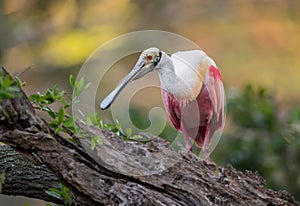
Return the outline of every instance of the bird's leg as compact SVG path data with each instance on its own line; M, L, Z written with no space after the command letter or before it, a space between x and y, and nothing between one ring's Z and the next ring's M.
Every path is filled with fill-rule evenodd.
M208 124L206 128L204 141L203 145L203 149L205 160L208 162L210 162L210 148L209 148L211 140L210 128L210 124Z
M192 146L189 139L189 136L185 137L187 136L184 136L184 139L186 146L187 149L192 152Z
M206 161L209 162L210 162L210 154L209 143L205 142L204 141L203 150L205 158Z
M187 132L184 127L183 125L181 129L184 137L185 144L187 149L192 152L192 146L190 142L190 138L188 134L187 133Z

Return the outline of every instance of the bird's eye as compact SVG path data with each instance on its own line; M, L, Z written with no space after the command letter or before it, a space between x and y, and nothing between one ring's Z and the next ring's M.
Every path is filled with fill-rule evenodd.
M148 54L147 59L151 61L153 57L151 56L153 55L149 55Z
M161 57L157 56L154 61L157 62L159 62L160 58Z

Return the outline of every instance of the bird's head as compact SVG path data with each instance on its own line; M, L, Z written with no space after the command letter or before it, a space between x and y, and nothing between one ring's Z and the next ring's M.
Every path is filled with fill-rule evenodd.
M160 52L158 48L155 48L154 47L147 49L142 52L141 57L144 59L145 67L149 68L153 68L152 69L157 66L161 59L162 54L161 51Z
M137 62L132 70L127 76L110 94L101 102L100 106L102 110L107 109L111 104L117 96L126 85L133 80L139 79L148 73L153 71L160 66L159 65L159 64L162 57L162 52L157 48L152 47L152 48L147 49L142 52Z
M147 49L142 52L133 70L136 70L137 72L136 76L132 79L138 79L142 77L146 74L156 69L160 61L162 56L162 52L157 48L152 47L152 48Z

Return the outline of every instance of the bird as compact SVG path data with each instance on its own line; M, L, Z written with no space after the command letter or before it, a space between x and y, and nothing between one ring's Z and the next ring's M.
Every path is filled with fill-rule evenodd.
M157 71L160 80L162 97L163 103L167 114L172 124L177 131L182 131L186 148L192 152L192 147L191 140L195 145L203 150L205 160L210 161L210 145L214 135L217 130L223 129L225 121L224 109L225 99L224 88L222 78L216 63L202 50L197 50L179 51L169 56L166 52L159 50L158 48L152 47L143 51L135 65L131 71L111 93L104 98L100 104L100 108L104 110L108 108L119 94L129 82L139 79L150 72Z

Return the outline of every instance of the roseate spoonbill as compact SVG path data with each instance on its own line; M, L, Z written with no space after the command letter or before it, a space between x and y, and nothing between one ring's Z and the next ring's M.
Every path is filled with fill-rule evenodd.
M224 89L221 76L215 63L204 51L200 50L183 51L177 52L170 56L166 53L156 48L150 48L142 52L135 66L125 79L99 104L102 110L107 109L125 86L133 80L139 79L146 74L155 70L158 72L161 84L162 99L168 116L176 130L180 130L183 134L187 150L191 151L192 147L190 139L194 140L197 147L202 147L205 157L209 162L209 157L210 151L209 147L213 136L216 131L223 128L225 120L224 113Z

